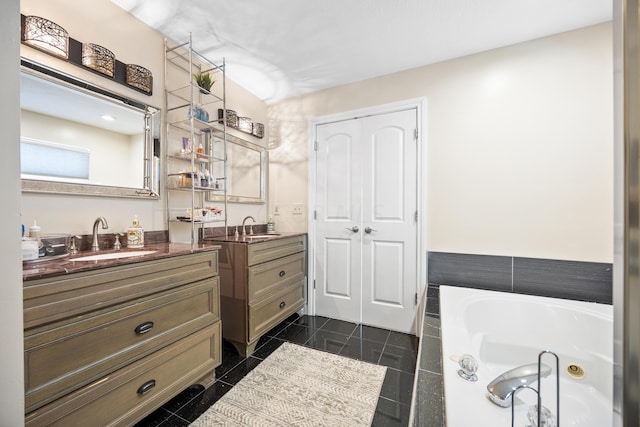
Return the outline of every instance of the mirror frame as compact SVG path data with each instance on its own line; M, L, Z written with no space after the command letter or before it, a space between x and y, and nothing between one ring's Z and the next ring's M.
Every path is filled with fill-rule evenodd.
M158 135L160 139L161 110L157 108L106 90L70 75L61 72L42 65L25 58L21 56L21 73L27 73L46 80L84 92L101 99L122 104L139 109L144 115L145 126L144 159L144 177L141 187L122 187L49 181L29 179L21 179L22 185L22 192L90 196L126 198L160 199L160 176L155 177L159 180L157 187L158 192L153 191L151 184L153 177L153 167L152 163L154 144L152 133L157 121Z
M260 197L250 197L232 194L225 185L225 196L211 192L207 193L207 201L218 202L224 202L226 197L226 202L234 203L255 204L266 204L266 199L268 156L267 148L241 138L227 132L226 139L226 144L235 144L260 153ZM229 177L229 169L233 167L228 160L224 165L227 169L226 176Z

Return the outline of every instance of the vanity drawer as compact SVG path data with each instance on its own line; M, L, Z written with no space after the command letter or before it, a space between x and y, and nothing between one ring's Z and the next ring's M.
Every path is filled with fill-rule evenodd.
M213 370L221 363L220 342L220 321L130 365L92 383L26 416L26 426L78 426L89 425L104 426L131 425L189 386L207 377L207 384L213 381Z
M305 251L305 235L296 236L266 241L247 245L247 262L249 266L289 255L296 253Z
M250 304L294 283L298 283L304 279L305 275L305 253L303 252L260 264L252 266L248 268L248 298Z
M217 250L130 264L56 277L23 282L24 329L66 318L72 318L99 306L103 307L133 300L147 295L218 275L218 260Z
M217 321L220 317L219 302L219 277L212 277L178 289L167 291L130 303L95 311L70 321L63 321L25 331L25 367L26 411L31 411L61 396L106 374Z
M294 313L304 305L303 287L302 283L298 283L281 291L272 297L255 304L249 305L249 322L248 341L252 342L257 339L263 334L279 323L288 316Z

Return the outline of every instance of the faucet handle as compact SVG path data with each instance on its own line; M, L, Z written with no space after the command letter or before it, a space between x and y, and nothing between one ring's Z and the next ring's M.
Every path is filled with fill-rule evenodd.
M70 253L71 254L77 254L79 251L76 242L80 237L81 236L71 236Z
M115 241L113 247L113 249L118 250L122 249L121 248L120 236L122 236L122 234L120 233L115 233Z
M458 374L464 379L468 381L474 382L478 380L476 373L478 369L478 363L476 359L471 355L467 354L460 355L459 362L460 370L458 370Z

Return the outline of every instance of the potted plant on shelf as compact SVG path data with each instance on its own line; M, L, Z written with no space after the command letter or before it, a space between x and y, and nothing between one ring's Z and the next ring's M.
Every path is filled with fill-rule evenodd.
M200 91L203 93L210 93L210 90L215 81L211 79L211 76L209 72L198 72L193 75L197 84L201 89Z

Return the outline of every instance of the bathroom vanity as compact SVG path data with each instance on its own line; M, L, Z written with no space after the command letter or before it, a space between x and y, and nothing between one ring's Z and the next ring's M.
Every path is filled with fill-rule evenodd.
M103 261L73 261L74 257L55 263L24 270L25 426L54 426L87 425L87 419L93 426L132 425L192 384L211 385L215 378L214 368L221 363L221 331L219 295L218 252L210 246L195 249L190 245L158 244L154 253L143 257L122 258Z
M259 237L246 236L232 237L214 242L220 245L221 310L223 338L233 344L241 355L248 356L254 352L258 340L267 332L283 320L303 307L304 303L304 290L306 279L306 234L290 233L270 236L266 235Z

